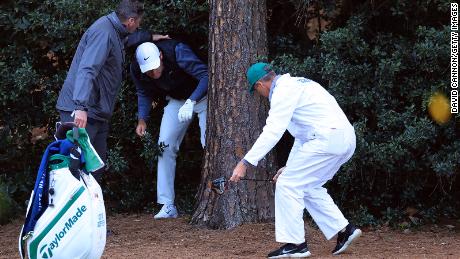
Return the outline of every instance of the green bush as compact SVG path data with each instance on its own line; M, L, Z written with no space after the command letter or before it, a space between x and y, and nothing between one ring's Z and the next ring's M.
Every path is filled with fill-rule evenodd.
M459 215L460 203L453 197L459 197L459 184L460 134L458 116L453 116L450 122L442 126L436 124L428 117L426 108L429 96L435 91L449 93L449 1L428 1L391 0L380 3L373 1L353 1L354 5L342 9L341 15L328 17L332 22L329 29L321 34L318 42L307 40L305 28L289 15L308 4L320 3L327 8L326 16L334 13L335 1L290 1L270 0L268 21L270 56L280 71L311 78L321 83L333 94L355 127L357 138L357 148L354 156L328 185L331 193L344 211L359 224L372 226L383 221L395 225L406 217L405 210L409 206L418 210L417 216L428 222L436 221L439 217ZM2 34L0 41L0 142L0 180L8 185L8 193L24 211L44 149L51 142L54 124L59 119L55 107L56 99L81 36L94 20L112 10L118 1L92 1L48 0L42 1L8 0L2 2L0 12L0 27ZM160 108L154 111L148 128L151 138L142 140L135 135L137 97L132 83L127 79L122 87L111 125L109 140L109 170L104 179L103 189L109 209L130 211L151 208L155 193L156 156L160 151L156 144L162 112ZM204 58L207 53L208 9L206 0L171 1L146 2L146 13L141 26L153 32L164 33L185 40ZM202 154L196 127L185 140L178 162L177 193L178 204L187 211L191 211L195 189L198 182Z
M61 0L29 1L25 0L13 1L2 1L0 12L0 26L2 33L0 40L0 106L2 113L0 120L0 162L0 179L5 179L9 186L14 186L13 196L23 209L32 189L42 154L46 147L53 139L54 125L58 118L55 106L58 95L80 38L84 32L97 18L110 12L119 1L81 1ZM147 144L135 135L137 104L136 90L129 79L123 84L119 97L118 104L111 122L111 130L108 141L109 149L109 170L104 179L103 187L110 209L119 210L137 210L154 200L154 173L156 166L155 160L159 150L156 144L161 113L160 109L154 110L149 127L152 140ZM161 1L155 4L146 3L142 27L152 32L169 34L174 37L187 39L189 44L201 54L206 53L207 31L207 1ZM132 51L127 58L132 59Z
M12 200L8 191L8 188L4 183L0 182L0 225L3 225L9 223L13 218L15 212L14 201Z

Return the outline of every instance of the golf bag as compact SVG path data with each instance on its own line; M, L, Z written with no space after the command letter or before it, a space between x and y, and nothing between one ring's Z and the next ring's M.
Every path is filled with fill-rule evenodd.
M26 215L26 220L19 237L19 250L21 258L101 258L104 249L106 240L106 219L104 203L101 188L91 173L104 166L104 164L91 144L85 129L72 128L74 130L65 130L60 129L63 139L58 138L59 129L56 135L56 141L50 144L43 155L33 191L30 198Z

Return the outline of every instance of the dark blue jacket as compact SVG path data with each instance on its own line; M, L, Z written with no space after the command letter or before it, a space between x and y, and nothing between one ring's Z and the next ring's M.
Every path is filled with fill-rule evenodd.
M208 80L208 74L207 65L201 61L188 45L174 40L163 40L165 41L154 42L163 54L163 61L164 69L159 79L153 79L142 73L136 60L130 65L130 73L136 87L138 98L138 119L148 120L152 101L161 101L167 96L180 100L190 99L194 101L199 101L207 94Z

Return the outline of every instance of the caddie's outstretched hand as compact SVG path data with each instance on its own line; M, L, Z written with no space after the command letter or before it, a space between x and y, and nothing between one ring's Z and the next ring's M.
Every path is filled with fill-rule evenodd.
M246 175L247 166L242 162L240 161L235 168L234 168L232 177L228 181L237 182Z

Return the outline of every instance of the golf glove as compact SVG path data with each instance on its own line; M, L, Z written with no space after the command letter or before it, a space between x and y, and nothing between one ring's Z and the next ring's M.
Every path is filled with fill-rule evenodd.
M193 113L193 109L196 102L189 99L187 99L185 103L179 110L178 114L178 118L180 122L184 122L189 121L192 117Z

